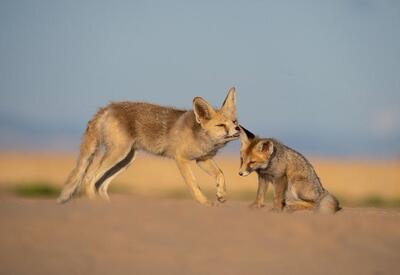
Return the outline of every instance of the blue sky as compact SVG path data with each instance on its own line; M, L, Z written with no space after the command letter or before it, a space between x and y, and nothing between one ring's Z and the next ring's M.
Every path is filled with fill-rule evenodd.
M277 137L299 150L309 154L343 156L391 157L400 155L400 1L394 1L195 1L4 1L0 1L0 136L0 150L13 148L49 150L57 148L76 149L86 122L97 109L111 101L125 100L145 101L190 109L193 96L202 96L217 107L222 101L229 86L237 86L239 122L260 135Z

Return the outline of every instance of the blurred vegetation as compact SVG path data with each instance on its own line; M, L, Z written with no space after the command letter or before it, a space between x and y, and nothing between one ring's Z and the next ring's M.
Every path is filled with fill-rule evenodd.
M136 193L135 189L131 186L129 184L129 186L125 184L125 185L118 182L114 182L109 186L108 191L108 193L121 194L134 194Z
M21 197L34 198L53 198L57 197L60 192L60 188L47 182L44 182L39 181L35 182L29 182L18 184L13 187L13 190L16 195Z
M33 181L31 182L27 182L17 183L11 186L7 191L11 191L11 193L19 197L32 198L56 198L59 194L62 188L58 186L45 181ZM351 199L344 197L338 196L341 205L347 207L368 207L391 208L400 208L400 198L388 199L375 195L371 195L360 199ZM181 187L183 188L169 189L155 196L159 197L175 199L191 199L191 195L188 189ZM252 192L248 191L242 192L233 192L228 195L228 200L235 201L246 201L250 202L254 200L256 195L256 189ZM109 193L140 195L144 195L134 191L131 186L116 183L110 186ZM207 189L203 191L208 198L215 198L215 190ZM267 202L271 202L273 197L273 193L269 191L266 195Z
M400 208L400 198L388 199L375 195L370 195L361 199L351 200L347 198L339 197L338 198L342 206L353 207L368 207L389 208Z

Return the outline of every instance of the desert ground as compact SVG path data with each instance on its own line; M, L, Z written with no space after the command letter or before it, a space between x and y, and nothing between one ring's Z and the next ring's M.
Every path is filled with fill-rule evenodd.
M255 198L256 177L241 178L237 174L239 162L235 157L223 156L216 158L226 176L229 197L227 203L214 207L204 207L192 201L173 161L141 155L127 171L116 179L112 187L111 202L78 198L65 205L56 205L55 200L56 193L50 193L43 197L40 193L29 194L29 186L51 186L57 193L74 164L75 158L72 154L0 153L0 274L277 274L398 274L400 269L400 211L398 204L400 193L400 161L385 161L348 160L311 158L314 165L325 187L342 200L343 210L334 215L325 216L302 211L292 214L277 214L269 212L270 204L259 210L250 210L247 205ZM213 200L214 185L213 180L194 167L199 184Z

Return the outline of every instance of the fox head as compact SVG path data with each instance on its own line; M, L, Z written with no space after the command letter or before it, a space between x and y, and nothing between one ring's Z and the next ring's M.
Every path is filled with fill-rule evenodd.
M196 121L200 124L202 128L213 141L218 144L227 142L234 139L238 138L240 134L240 130L237 119L236 114L236 93L235 88L230 88L226 97L220 109L214 109L207 101L200 97L193 98L193 110L195 115Z
M250 174L250 173L259 169L264 169L268 166L272 153L273 155L274 148L273 141L265 139L261 139L257 137L252 133L240 125L240 139L241 143L240 156L240 165L239 176L246 176Z

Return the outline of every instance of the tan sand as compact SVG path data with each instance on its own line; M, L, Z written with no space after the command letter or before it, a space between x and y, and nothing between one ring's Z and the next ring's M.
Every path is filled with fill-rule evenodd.
M31 200L11 198L0 199L0 274L214 274L398 274L400 267L400 212L396 210L363 209L347 208L333 216L314 215L309 212L290 214L271 214L267 208L260 210L249 210L246 203L231 202L219 207L203 207L190 200L160 199L115 195L111 203L81 199L65 205L56 205L54 200Z

